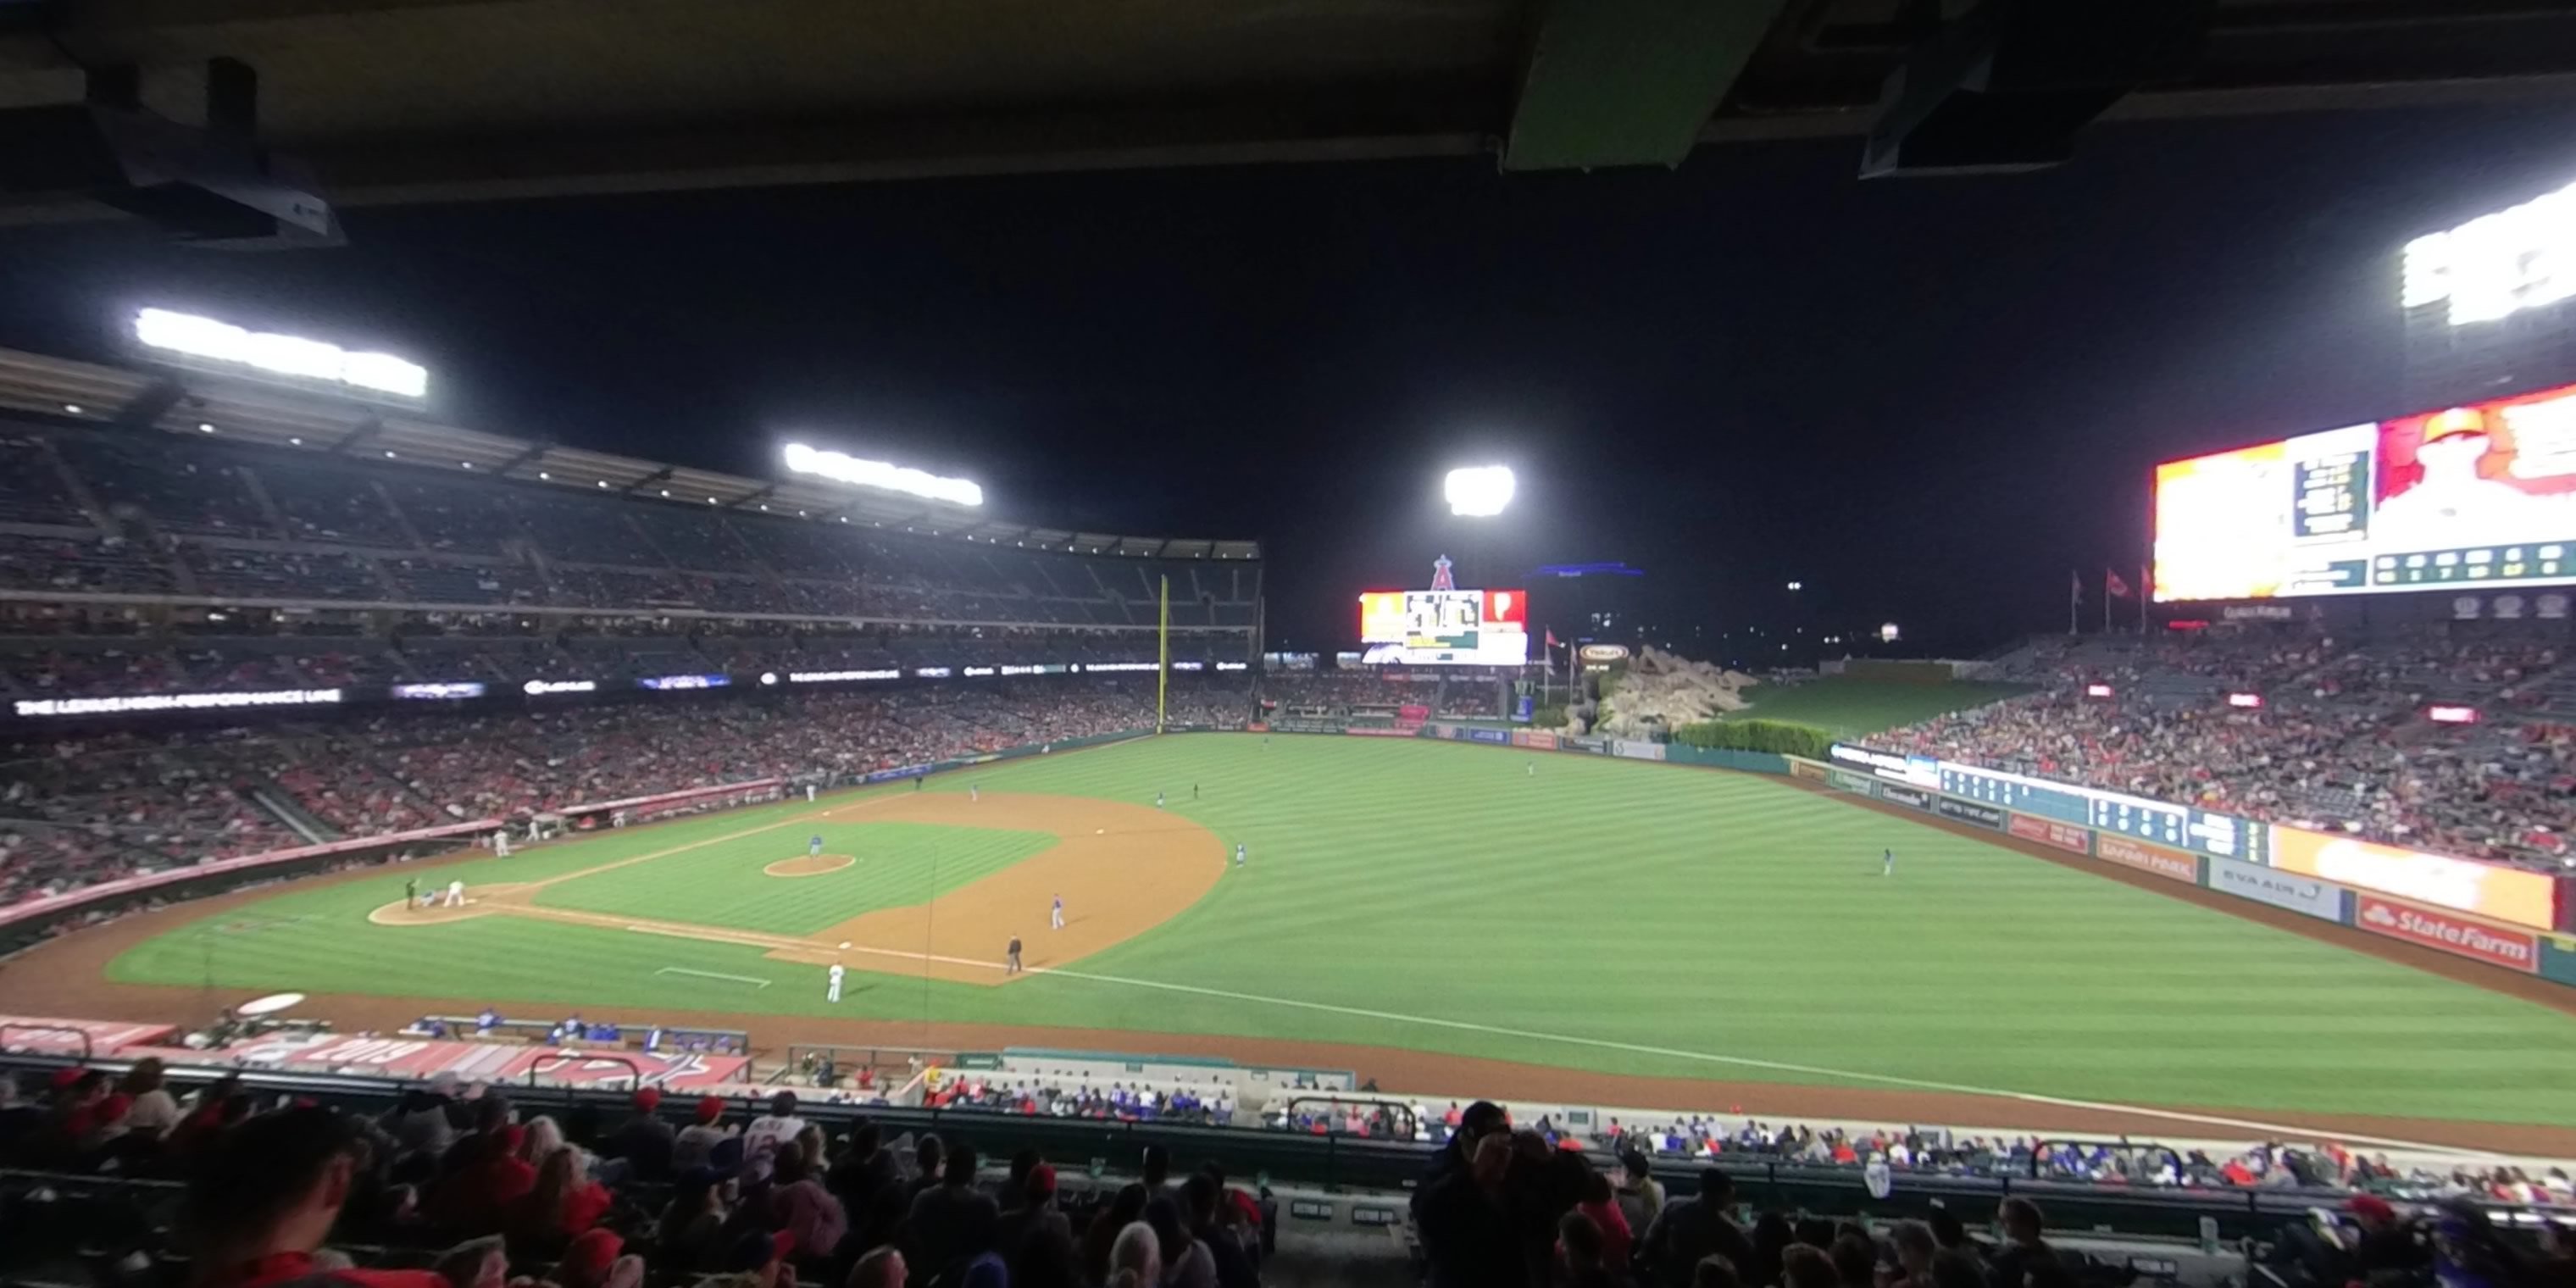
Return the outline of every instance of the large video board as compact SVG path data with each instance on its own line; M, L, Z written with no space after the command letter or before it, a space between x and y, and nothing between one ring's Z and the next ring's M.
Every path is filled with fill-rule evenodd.
M1360 600L1364 664L1518 666L1528 662L1526 594L1517 590L1434 590L1364 592Z
M2352 426L2160 465L2155 473L2154 597L2160 601L2264 598L2576 582L2576 385L2379 422Z

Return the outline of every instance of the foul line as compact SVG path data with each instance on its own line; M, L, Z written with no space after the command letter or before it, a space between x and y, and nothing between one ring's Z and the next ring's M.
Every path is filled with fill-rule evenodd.
M1044 966L1028 966L1025 973L1216 998L1452 1030L1726 1066L1842 1079L1904 1088L2009 1100L2023 1103L2147 1117L2179 1123L2232 1128L2267 1136L2308 1135L2342 1142L2466 1157L2485 1157L2492 1151L2343 1132L2329 1132L2310 1127L1967 1085L1537 1031L1254 994ZM929 962L1003 969L1003 962L876 948L855 948L847 951Z
M655 975L672 974L685 975L724 980L751 984L764 989L770 985L772 981L761 978L697 970L689 968L665 967L656 970Z

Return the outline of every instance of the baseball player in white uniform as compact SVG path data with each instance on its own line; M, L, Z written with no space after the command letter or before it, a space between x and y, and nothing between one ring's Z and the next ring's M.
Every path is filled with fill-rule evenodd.
M464 905L464 883L459 879L450 881L445 896L445 906L454 907L460 907Z
M1060 894L1055 896L1052 903L1050 925L1051 929L1062 929L1065 925L1063 901Z
M835 1003L841 1000L845 969L842 964L836 962L829 967L827 1001Z

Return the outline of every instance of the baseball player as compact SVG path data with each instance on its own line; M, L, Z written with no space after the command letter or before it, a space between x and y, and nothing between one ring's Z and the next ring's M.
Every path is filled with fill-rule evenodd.
M1193 783L1192 792L1192 797L1195 802L1200 799L1200 788L1197 783Z
M1015 935L1009 940L1007 950L1006 974L1022 973L1022 940Z
M1158 790L1155 797L1155 808L1159 810L1165 808L1165 797L1162 791Z
M1060 894L1054 896L1051 909L1050 928L1056 930L1063 929L1065 924L1064 913L1064 904Z
M845 971L844 965L836 961L829 967L827 1001L835 1003L841 1000Z
M493 836L493 847L496 857L508 857L510 853L509 837L506 829L496 830Z
M970 804L980 800L980 784L970 784Z
M465 902L464 896L465 886L461 879L450 881L445 896L445 906L454 907L462 907Z
M1883 876L1892 876L1894 861L1892 848L1883 851Z
M817 790L815 783L810 782L804 785L805 796L808 803L812 803L816 800Z
M1527 777L1535 777L1535 760L1527 761L1525 767Z
M407 878L405 888L406 892L404 904L407 908L416 906L420 903L417 878Z
M1246 846L1239 841L1234 850L1234 866L1240 870L1245 864L1246 858Z
M821 854L824 842L820 834L809 837L808 858L817 857Z

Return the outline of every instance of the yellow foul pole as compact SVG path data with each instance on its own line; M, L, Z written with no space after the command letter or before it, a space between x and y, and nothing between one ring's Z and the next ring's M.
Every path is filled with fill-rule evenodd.
M1164 732L1166 697L1170 665L1169 648L1169 579L1167 575L1160 580L1158 635L1157 706L1156 733Z

